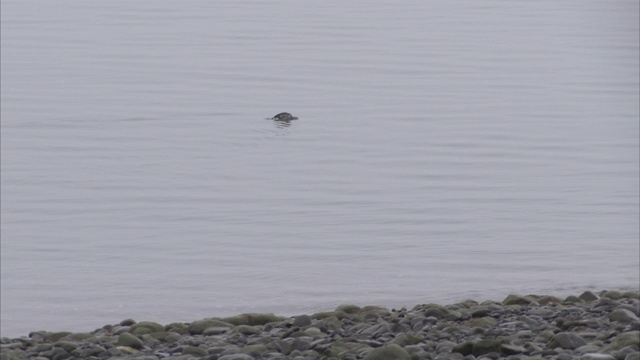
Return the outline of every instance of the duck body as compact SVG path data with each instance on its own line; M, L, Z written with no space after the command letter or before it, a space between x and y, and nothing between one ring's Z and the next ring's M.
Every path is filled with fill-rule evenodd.
M298 118L286 112L283 112L276 115L272 118L272 120L279 121L286 121L297 120Z

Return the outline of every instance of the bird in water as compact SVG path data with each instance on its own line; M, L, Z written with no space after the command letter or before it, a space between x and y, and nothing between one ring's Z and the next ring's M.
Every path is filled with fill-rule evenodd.
M276 115L272 118L272 120L279 121L286 121L297 120L298 118L286 112L283 112Z

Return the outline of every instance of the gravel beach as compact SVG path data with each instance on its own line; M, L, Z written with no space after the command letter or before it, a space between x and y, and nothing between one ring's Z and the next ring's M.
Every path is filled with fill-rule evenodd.
M106 325L94 331L81 333L36 331L22 338L1 338L1 360L34 359L136 359L143 360L172 359L250 360L255 359L347 359L351 360L432 359L603 359L640 360L640 295L638 291L586 291L580 295L564 298L534 295L510 295L500 302L492 301L479 302L468 300L450 305L422 304L409 309L389 309L373 306L341 305L333 311L289 317L283 317L270 314L245 314L223 318L208 318L186 323L159 324L154 322L126 319L115 325Z

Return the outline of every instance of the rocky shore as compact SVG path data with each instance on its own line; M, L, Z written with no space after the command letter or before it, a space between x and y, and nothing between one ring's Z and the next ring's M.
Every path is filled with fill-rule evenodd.
M470 300L450 305L422 304L409 309L389 309L373 306L342 305L333 311L284 318L271 314L245 314L224 318L209 318L186 323L160 324L148 321L137 322L130 319L89 332L74 333L37 331L21 338L1 338L1 360L34 359L42 360L85 359L177 360L198 359L224 360L281 359L363 359L367 360L476 359L603 359L640 360L640 294L636 291L604 291L597 293L587 291L577 296L563 298L532 295L524 296L510 295L501 302L488 301L480 303Z

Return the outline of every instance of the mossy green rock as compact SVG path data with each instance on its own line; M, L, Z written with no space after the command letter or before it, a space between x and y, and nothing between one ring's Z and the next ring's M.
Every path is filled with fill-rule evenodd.
M617 335L610 345L605 348L605 350L621 349L627 346L631 346L635 345L640 347L640 331L630 331Z
M2 351L0 358L3 360L26 360L28 355L24 352L26 351L15 349L17 350L6 351Z
M139 336L147 334L151 334L155 332L160 332L165 330L164 326L154 322L143 321L138 323L131 326L129 332L137 336Z
M55 342L73 333L64 331L62 332L55 332L47 333L45 334L45 338L47 341L48 342Z
M226 328L228 329L234 327L234 325L228 322L223 321L216 319L205 319L196 321L189 323L188 330L191 335L199 335L203 333L205 329L213 327Z
M271 322L277 322L286 320L286 318L282 317L269 313L249 313L220 319L223 321L237 326L240 325L264 325Z
M418 343L422 341L423 337L418 336L412 333L406 333L408 334L404 334L397 336L394 340L393 338L392 342L400 346L404 347L408 345L413 345Z
M241 325L234 328L234 331L236 331L244 335L249 335L260 334L261 330L253 326L247 325Z
M507 306L508 305L528 305L533 303L534 301L526 297L519 296L517 295L511 294L506 297L503 301L503 305Z
M569 332L561 332L554 335L548 343L547 346L548 349L562 348L563 349L570 349L572 350L582 346L587 345L587 342L579 335L575 333Z
M58 347L63 349L68 352L70 352L78 348L78 347L75 343L66 341L58 341L53 344L54 347Z
M197 347L188 345L187 347L186 345L182 352L183 355L192 355L198 357L203 357L208 355L208 354L207 350Z
M456 345L452 348L452 352L455 353L459 353L465 356L470 355L472 354L473 348L473 342L468 341Z
M117 345L121 346L130 347L136 349L140 349L143 347L143 343L139 338L134 335L130 333L125 332L120 335L118 339Z
M477 357L492 352L501 353L501 347L503 343L501 340L495 339L482 339L473 343L472 350L472 354Z
M467 325L471 327L475 327L488 328L494 327L497 323L496 319L492 317L483 317L481 318L474 318L467 321Z
M610 321L615 321L625 323L636 323L640 320L637 315L636 315L631 311L627 309L620 309L620 308L613 311L609 316Z
M336 311L340 311L349 314L356 314L360 312L361 311L361 307L351 304L342 304L336 308Z
M623 294L621 292L617 291L606 291L603 295L602 293L602 297L607 298L614 300L618 300L622 298L623 298Z
M394 344L389 345L374 349L370 351L364 359L365 360L411 360L411 356L408 352L398 345Z

